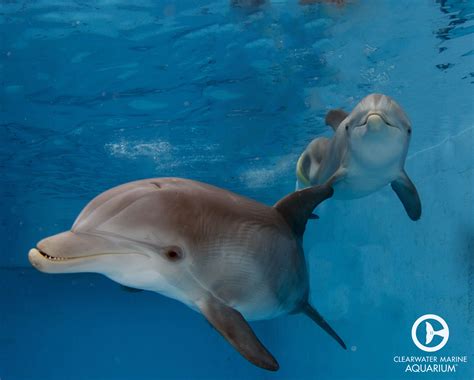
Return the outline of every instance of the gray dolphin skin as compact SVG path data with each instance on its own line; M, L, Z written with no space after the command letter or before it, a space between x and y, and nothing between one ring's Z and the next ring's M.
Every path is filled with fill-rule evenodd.
M302 247L302 239L306 224L316 206L334 193L329 185L315 186L292 193L271 207L216 187L190 180L174 178L157 178L133 182L113 188L96 197L83 209L70 230L42 240L29 253L29 261L39 271L50 273L94 272L102 274L124 286L156 292L180 301L204 316L216 330L248 360L259 367L274 371L279 368L277 361L256 337L247 321L269 319L290 313L305 313L346 349L345 344L317 311L308 303L309 289L308 274Z
M342 110L331 110L326 116L326 124L332 127L336 133L330 139L323 137L314 139L307 147L298 160L296 170L299 188L312 185L327 184L334 188L334 198L351 199L362 197L376 191L390 183L403 205L409 217L413 220L418 220L421 216L421 203L417 190L405 171L404 167L412 131L410 121L401 107L390 97L380 94L371 94L366 97L348 114Z

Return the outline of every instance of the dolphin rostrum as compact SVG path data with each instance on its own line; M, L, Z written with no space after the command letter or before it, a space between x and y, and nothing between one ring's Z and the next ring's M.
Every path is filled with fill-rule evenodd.
M298 181L298 187L328 183L335 189L334 198L351 199L365 196L378 190L389 183L401 201L409 217L413 220L418 220L421 215L421 204L417 190L405 171L404 167L412 130L410 122L404 111L394 100L387 96L379 94L371 94L363 99L349 115L343 110L331 110L326 116L326 123L334 129L335 133L331 139L320 137L313 140L299 158L296 170Z
M70 230L42 240L29 253L29 260L36 269L48 273L94 272L103 274L124 286L153 291L178 300L204 315L213 327L251 363L268 370L277 370L279 366L276 360L257 338L247 321L273 318L290 313L305 313L346 349L342 340L323 318L309 303L309 282L302 245L302 239L307 220L316 206L334 193L329 185L315 186L290 194L271 207L216 187L190 180L174 178L158 178L136 181L113 188L96 197L83 209Z

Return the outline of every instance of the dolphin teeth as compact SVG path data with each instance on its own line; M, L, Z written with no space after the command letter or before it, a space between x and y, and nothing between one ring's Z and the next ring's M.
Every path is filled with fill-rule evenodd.
M51 256L44 252L45 251L38 250L42 256L48 259L48 260L57 261L62 261L67 260L67 258L61 257L57 257Z

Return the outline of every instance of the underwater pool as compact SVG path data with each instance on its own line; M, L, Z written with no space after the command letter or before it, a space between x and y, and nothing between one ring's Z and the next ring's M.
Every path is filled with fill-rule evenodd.
M236 6L227 1L154 1L148 0L44 1L1 1L0 6L0 211L0 379L432 379L471 379L474 375L474 174L474 3L470 1L354 0L336 4L301 5L296 1L269 1L259 6ZM209 183L271 205L295 189L295 166L300 154L313 138L333 134L323 119L330 108L352 109L363 97L374 92L386 94L398 101L411 119L413 131L405 167L420 193L424 211L420 221L411 222L389 186L363 199L326 201L317 211L320 220L309 220L303 240L310 275L311 301L349 346L345 352L313 322L301 314L250 323L260 339L279 361L280 371L272 373L256 367L241 357L199 314L176 301L151 292L126 292L116 283L98 274L43 274L28 263L28 251L41 239L68 229L87 202L109 188L133 180L152 177L184 177ZM425 314L439 314L449 326L449 340L442 350L432 353L419 350L410 337L414 320ZM450 366L448 373L417 373L427 367L408 367L403 358L428 356L466 358Z

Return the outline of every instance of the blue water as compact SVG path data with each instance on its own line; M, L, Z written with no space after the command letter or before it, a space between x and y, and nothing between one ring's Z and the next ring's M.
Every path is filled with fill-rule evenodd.
M232 7L229 2L125 0L69 1L1 1L0 5L0 244L0 379L312 379L471 379L474 375L474 277L474 153L474 3L470 1L353 1L342 4L299 5L297 1L272 1L261 7ZM318 212L322 219L309 223L304 242L311 278L311 300L350 347L345 352L307 318L299 314L251 324L258 335L280 363L281 370L273 374L253 366L232 349L200 315L177 302L152 293L123 293L117 284L97 274L47 275L36 271L28 264L27 252L38 240L69 228L82 207L97 194L113 186L138 178L172 176L198 179L271 204L295 189L294 167L299 154L315 136L332 134L323 121L328 109L342 107L349 110L362 98L373 91L390 95L402 105L413 123L413 136L406 165L423 201L423 216L417 223L410 221L389 187L369 197L351 201L328 200ZM411 342L411 326L419 316L430 313L442 316L451 328L448 344L436 355L468 356L468 363L459 365L455 373L429 374L404 373L405 365L394 363L394 355L425 355Z

